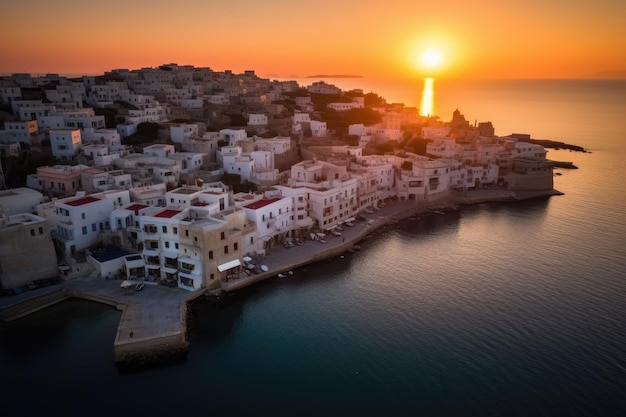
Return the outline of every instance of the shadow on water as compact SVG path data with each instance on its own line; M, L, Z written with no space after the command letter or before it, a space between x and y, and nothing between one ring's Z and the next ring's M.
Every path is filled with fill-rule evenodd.
M414 237L427 235L443 228L456 228L461 218L461 210L438 210L430 212L416 215L404 220L395 226L394 230L399 233L406 236L414 236Z
M0 323L0 332L2 336L1 350L11 357L18 358L27 358L36 355L43 355L55 346L61 346L72 333L77 330L89 331L90 327L99 324L103 314L109 314L112 308L95 302L76 299L69 299L40 311L9 323Z

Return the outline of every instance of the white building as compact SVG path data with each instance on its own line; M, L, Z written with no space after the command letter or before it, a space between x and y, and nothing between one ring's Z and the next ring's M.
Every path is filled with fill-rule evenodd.
M426 153L433 156L441 158L454 159L458 159L462 158L463 153L463 149L461 145L457 145L455 138L445 137L438 137L431 142L427 144Z
M247 125L250 126L267 126L268 124L268 119L267 115L263 114L249 114L248 117Z
M230 174L236 174L240 176L242 180L250 180L253 169L254 169L255 163L250 157L242 155L242 149L238 146L224 146L217 153L218 162L221 162L225 173Z
M240 141L247 139L247 134L245 129L221 129L219 133L220 140L228 142L230 146L234 146Z
M172 142L182 144L184 140L199 137L198 124L181 124L177 125L170 126L170 133Z
M53 228L54 226L53 236L60 246L67 257L101 242L100 232L110 230L109 217L111 212L118 207L131 203L128 191L122 191L112 191L85 196L73 197L57 200L52 203L55 209L56 219L49 219Z
M306 87L309 92L318 94L322 94L337 95L341 93L341 89L331 84L328 84L322 81L315 82L308 87Z
M209 161L206 154L194 152L181 152L177 153L169 154L168 158L174 160L179 161L181 165L181 173L186 174L191 172L200 170L205 163Z
M265 243L267 248L280 243L294 228L293 199L286 197L275 197L273 198L263 198L241 206L245 211L247 219L255 223L257 227L258 235L259 239Z
M427 126L421 128L421 137L424 139L435 139L444 138L448 136L450 132L450 127L442 126Z
M164 144L152 144L154 145L145 146L143 149L143 155L150 155L155 156L161 158L167 158L171 155L175 153L175 149L174 145Z
M255 138L255 142L256 146L259 151L268 151L273 154L278 155L283 154L291 150L291 138L283 136L277 136L273 138Z
M52 149L52 153L55 158L62 161L68 161L73 160L78 153L81 147L81 131L77 129L75 130L52 130L49 132L51 149Z
M29 145L37 143L37 134L39 131L37 120L29 120L25 121L4 121L4 130L0 130L0 142L5 143L25 143Z
M109 146L121 146L121 139L120 135L117 130L113 129L104 129L86 128L81 129L81 139L83 144L90 143L94 143L101 144Z
M327 135L327 126L326 122L314 120L310 120L310 125L311 133L313 137L323 137Z

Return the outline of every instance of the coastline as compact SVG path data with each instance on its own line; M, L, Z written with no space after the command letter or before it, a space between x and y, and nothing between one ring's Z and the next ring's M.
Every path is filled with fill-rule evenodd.
M79 298L110 305L122 312L113 346L116 364L131 368L142 367L184 358L189 348L187 336L187 312L190 303L203 296L218 299L221 295L232 292L276 276L277 274L340 255L357 247L358 243L368 235L385 226L396 223L415 215L442 210L455 210L462 206L491 202L509 203L564 194L554 189L536 192L515 193L502 189L482 189L467 192L464 196L449 195L432 201L394 201L370 214L361 213L354 227L345 227L342 236L329 236L327 243L308 241L303 245L290 248L279 247L270 250L263 262L268 268L266 272L224 283L220 291L210 291L203 289L190 293L184 290L148 284L143 291L137 291L119 288L119 281L96 280L88 281L75 280L9 297L0 297L0 321L12 321L71 298Z

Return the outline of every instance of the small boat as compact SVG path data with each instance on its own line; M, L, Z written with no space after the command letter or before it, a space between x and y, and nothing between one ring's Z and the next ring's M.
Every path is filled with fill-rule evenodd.
M136 284L135 289L137 291L141 291L144 287L145 284L143 282L139 282L141 283Z
M128 280L124 280L120 285L120 287L126 289L126 288L130 288L133 285L131 281Z
M260 267L263 272L266 272L270 269L265 265L261 265L261 267Z

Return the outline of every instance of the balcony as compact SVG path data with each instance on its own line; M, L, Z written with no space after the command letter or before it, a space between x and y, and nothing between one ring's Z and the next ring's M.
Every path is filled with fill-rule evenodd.
M156 226L157 225L144 225L143 230L145 233L152 234L156 234L158 230Z

